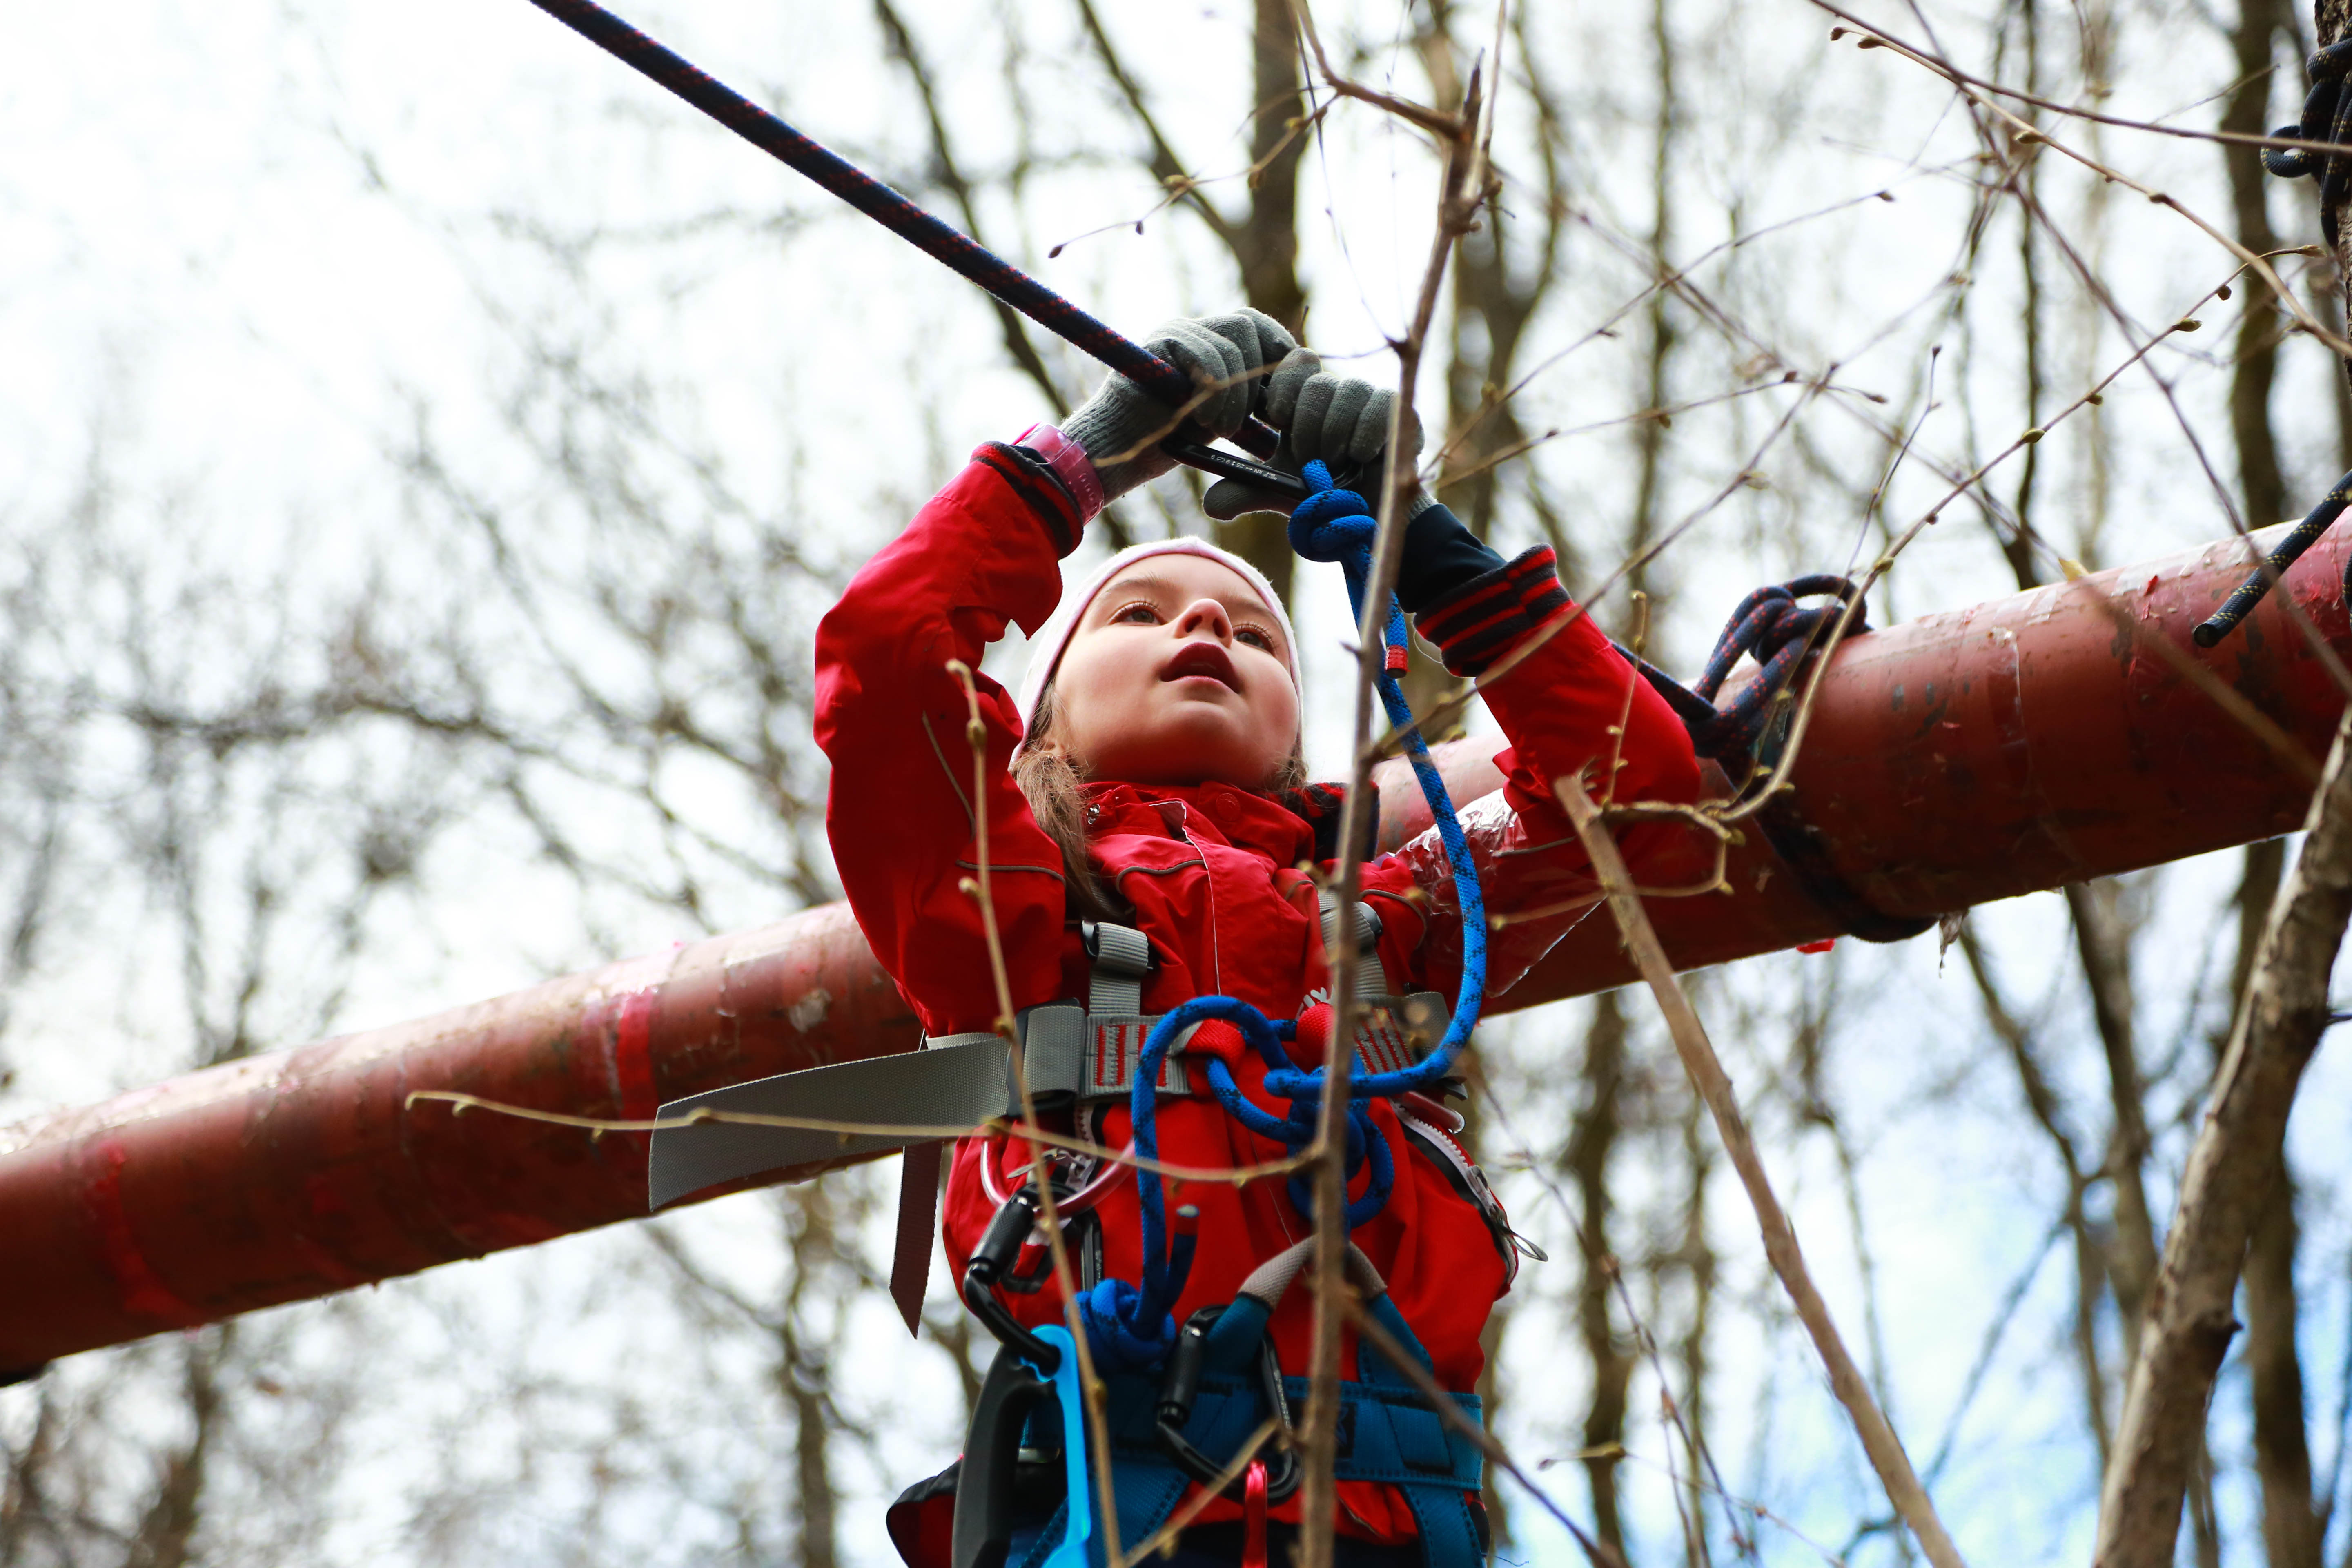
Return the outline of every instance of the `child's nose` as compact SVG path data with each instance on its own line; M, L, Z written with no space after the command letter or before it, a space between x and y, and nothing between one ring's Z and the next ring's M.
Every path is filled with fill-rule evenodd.
M1204 597L1189 604L1179 619L1176 627L1179 636L1188 637L1205 630L1222 642L1231 642L1233 637L1232 623L1222 603L1212 597Z

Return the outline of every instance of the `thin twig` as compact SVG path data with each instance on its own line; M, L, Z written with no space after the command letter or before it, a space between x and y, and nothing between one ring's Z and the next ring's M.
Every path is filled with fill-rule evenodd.
M1557 779L1553 791L1569 815L1606 891L1626 945L1656 1000L1693 1085L1706 1105L1758 1217L1769 1261L1788 1292L1824 1365L1833 1392L1846 1410L1891 1501L1936 1568L1965 1568L1964 1561L1948 1534L1898 1438L1856 1366L1806 1266L1792 1226L1774 1193L1728 1079L1641 902L1633 892L1624 863L1580 779Z
M425 1089L409 1092L403 1104L428 1101L451 1103L456 1116L476 1110L516 1119L582 1129L592 1133L656 1131L713 1124L834 1132L846 1139L862 1136L928 1141L1001 1135L1160 1174L1165 1178L1190 1183L1218 1183L1238 1186L1294 1173L1307 1167L1304 1155L1244 1166L1202 1167L1176 1164L1135 1154L1131 1149L1118 1150L1026 1122L991 1118L971 1125L863 1122L699 1108L677 1116L634 1119L589 1117L493 1100L457 1091Z
M1827 0L1811 0L1821 9L1847 19L1854 28L1885 48L1947 79L1959 94L2002 121L2017 142L2044 145L2100 176L2147 197L2152 203L2175 211L2261 276L2305 330L2338 354L2352 358L2352 343L2317 320L2270 266L2267 259L2175 198L2063 143L1986 95L1990 90L1939 56L1912 47L1848 16ZM2280 146L2306 146L2290 140L2263 139ZM2333 151L2323 144L2311 150Z
M1363 866L1355 852L1369 809L1374 687L1384 672L1386 616L1404 540L1403 499L1416 478L1404 441L1424 345L1452 253L1494 187L1477 140L1483 100L1482 74L1474 68L1458 114L1440 114L1341 79L1328 63L1306 0L1292 0L1299 29L1331 90L1390 110L1437 136L1444 160L1433 237L1413 315L1403 335L1392 344L1399 364L1399 391L1391 405L1371 563L1362 591L1350 773L1339 826L1340 861L1338 894L1341 909L1351 908L1360 892ZM1356 1019L1355 978L1364 958L1353 921L1342 920L1331 964L1333 1009L1314 1150L1315 1301L1307 1370L1299 1568L1331 1568L1338 1509L1336 1481L1341 1310L1347 1246L1346 1132Z
M1446 1425L1473 1442L1489 1460L1513 1477L1573 1536L1591 1562L1613 1568L1627 1568L1622 1558L1587 1532L1531 1479L1500 1441L1466 1415L1412 1352L1404 1348L1382 1324L1364 1310L1351 1288L1343 1282L1340 1288L1345 1318L1371 1346L1420 1393L1428 1407Z
M1251 1463L1256 1461L1261 1447L1281 1428L1279 1414L1268 1417L1238 1447L1234 1457L1213 1480L1197 1487L1192 1497L1172 1512L1159 1529L1125 1557L1114 1559L1115 1568L1134 1568L1156 1552L1171 1549L1182 1531L1223 1496L1228 1487L1244 1474Z
M1723 1483L1710 1447L1686 1421L1673 1392L1673 1384L1655 1337L1638 1308L1617 1259L1599 1247L1599 1236L1591 1233L1525 1137L1513 1123L1507 1107L1480 1074L1472 1079L1486 1105L1514 1145L1519 1159L1559 1210L1563 1219L1595 1265L1601 1268L1634 1338L1638 1351L1650 1365L1670 1421L1685 1449L1697 1455L1714 1480L1716 1491L1727 1501L1736 1500ZM1760 1512L1760 1506L1736 1500Z
M1941 71L1956 80L2024 105L2091 123L2179 139L2272 149L2293 149L2325 154L2340 150L2335 144L2282 136L2165 125L2156 121L2134 120L2063 103L1969 74L1928 50L1915 50L1826 0L1811 0L1820 9L1846 22L1855 33L1879 40L1879 46L1893 47L1937 61ZM2228 89L2168 114L2182 113L2235 91L2243 83L2233 83ZM1835 42L1848 28L1832 28L1832 42Z
M1107 1559L1118 1562L1120 1552L1106 1390L1095 1368L1087 1332L1079 1308L1079 1294L1061 1223L1045 1143L1031 1142L1033 1177L1040 1205L1039 1220L1046 1237L1055 1287L1062 1294L1064 1317L1077 1363L1087 1436L1092 1447L1100 1497L1099 1521ZM988 835L989 732L982 717L973 671L960 659L950 659L947 668L964 691L968 711L966 734L973 757L973 789L970 803L974 829L975 878L966 880L979 908L999 1009L993 1026L1009 1043L1012 1072L1026 1122L1034 1127L1039 1121L1029 1080L992 902Z
M1815 657L1778 762L1759 773L1766 786L1721 815L1724 822L1738 822L1761 810L1772 795L1793 787L1791 776L1831 667L1832 655L1858 620L1868 595L1905 550L1938 519L1943 509L1976 487L1996 466L2043 438L2048 431L2084 407L2100 404L2107 387L2183 327L2178 320L2119 363L2094 385L2040 426L2029 428L1950 488L1886 547L1845 601ZM2197 309L2228 285L2226 281L2207 291L2190 309Z

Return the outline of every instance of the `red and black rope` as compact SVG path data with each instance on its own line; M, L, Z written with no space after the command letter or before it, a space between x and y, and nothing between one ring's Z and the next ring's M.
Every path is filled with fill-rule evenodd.
M532 0L533 4L634 68L1084 352L1175 408L1192 399L1196 390L1183 374L1023 271L590 0ZM1209 448L1190 426L1162 445L1169 455L1195 467L1286 493L1306 494L1305 483L1289 475ZM1274 452L1279 435L1254 418L1233 439L1262 458Z

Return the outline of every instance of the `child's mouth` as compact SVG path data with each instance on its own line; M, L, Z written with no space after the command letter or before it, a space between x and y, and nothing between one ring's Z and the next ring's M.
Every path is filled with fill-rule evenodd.
M1213 642L1192 641L1187 643L1174 654L1164 668L1160 678L1162 681L1173 681L1193 678L1205 678L1216 680L1236 692L1240 690L1238 676L1230 658L1223 648Z

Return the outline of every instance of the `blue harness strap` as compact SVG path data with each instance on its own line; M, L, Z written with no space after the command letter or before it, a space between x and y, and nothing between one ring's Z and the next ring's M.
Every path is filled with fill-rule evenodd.
M1422 1394L1370 1344L1358 1342L1359 1378L1339 1386L1336 1475L1341 1480L1385 1484L1401 1491L1414 1517L1423 1568L1478 1568L1485 1557L1473 1501L1484 1485L1483 1454L1475 1442L1428 1406ZM1222 1467L1268 1419L1267 1394L1255 1369L1271 1314L1311 1245L1304 1242L1255 1273L1205 1332L1201 1375L1181 1433L1190 1446ZM1105 1377L1119 1540L1128 1551L1162 1527L1195 1479L1177 1463L1159 1431L1166 1389L1149 1376L1115 1371ZM1433 1370L1430 1358L1370 1265L1359 1252L1351 1263L1366 1298L1365 1311L1426 1371ZM1008 1559L1010 1568L1064 1568L1064 1552L1081 1536L1068 1529L1070 1500L1067 1497L1053 1518ZM1450 1393L1446 1397L1474 1428L1483 1420L1482 1402L1472 1393ZM1065 1420L1050 1424L1042 1406L1033 1423L1033 1439L1061 1427L1065 1442L1081 1440ZM1309 1390L1307 1379L1281 1378L1288 1408L1302 1409ZM1087 1536L1091 1568L1103 1568L1103 1531ZM1075 1496L1083 1464L1068 1466Z

